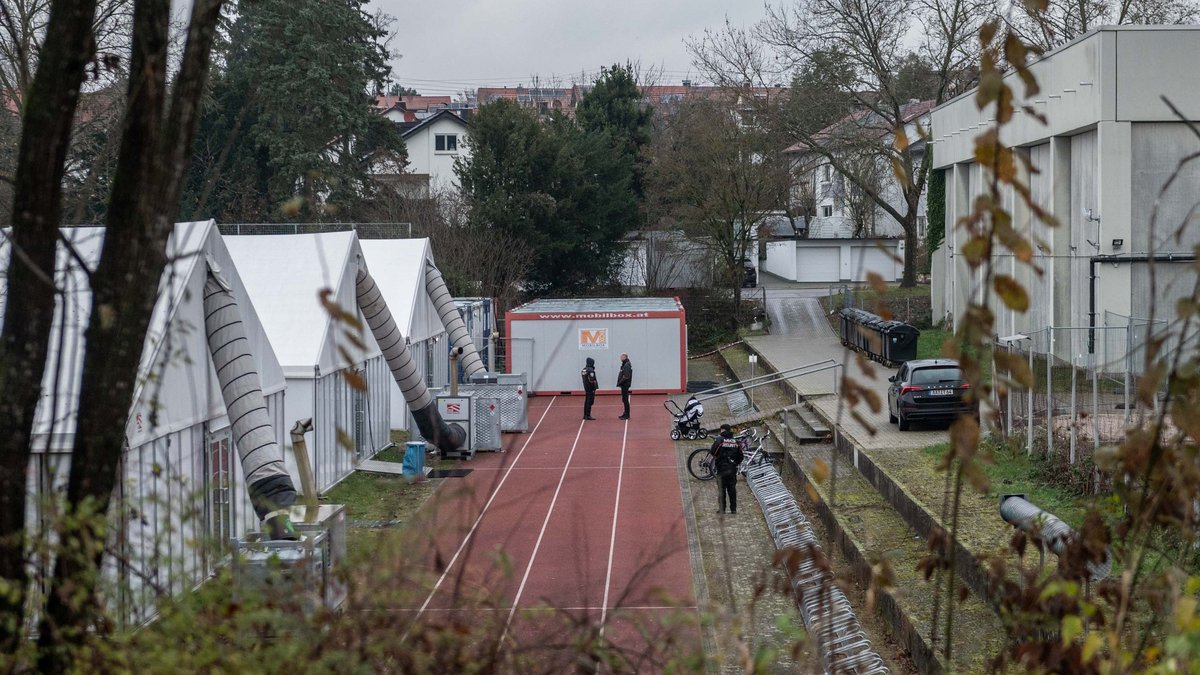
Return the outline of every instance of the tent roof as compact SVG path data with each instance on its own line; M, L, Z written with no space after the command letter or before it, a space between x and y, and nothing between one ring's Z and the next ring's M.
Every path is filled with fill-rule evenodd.
M259 315L261 322L284 369L309 368L320 364L331 318L320 302L320 290L329 288L333 293L331 299L338 297L346 266L354 262L356 234L352 231L310 234L226 236L224 240ZM358 311L353 306L348 311Z
M583 298L573 299L559 298L534 300L511 310L511 314L570 313L585 313L589 314L609 312L623 313L678 311L683 307L676 298L666 297L627 297L623 298ZM610 317L614 318L632 318L630 317Z
M433 260L428 238L410 239L363 239L359 242L371 274L380 288L395 320L405 335L414 340L419 340L444 331L440 324L433 326L424 325L422 313L416 310L420 304L431 304L425 289L426 261Z
M205 269L205 255L221 258L220 238L212 221L176 224L167 245L168 263L159 282L158 294L142 351L131 412L151 408L157 410L158 424L145 430L151 439L223 413L223 405L216 394L217 411L207 409L211 392L191 391L178 393L186 405L169 405L176 397L155 385L170 374L157 372L161 362L176 368L189 368L198 363L205 373L191 377L195 386L210 387L211 361L204 355L188 354L184 360L173 354L164 354L164 350L179 350L190 332L203 331L203 325L171 325L182 306L201 299L188 296L194 274ZM63 234L87 268L86 272L60 242L57 254L56 284L63 292L57 306L34 430L35 436L42 436L51 449L68 449L74 432L85 346L84 338L92 303L88 275L98 264L105 236L104 227L63 227ZM267 394L283 387L282 376L271 353L258 355L267 366L261 374ZM8 239L0 241L0 295L0 318L3 314L7 295ZM252 317L254 310L251 302L244 303L243 314ZM236 270L221 270L226 277L236 277Z

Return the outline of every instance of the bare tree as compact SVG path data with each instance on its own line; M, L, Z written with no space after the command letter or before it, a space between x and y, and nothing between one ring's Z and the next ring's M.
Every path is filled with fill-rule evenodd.
M916 285L917 223L929 162L924 146L929 131L915 124L922 111L912 105L907 79L898 76L916 60L933 95L923 111L944 100L973 69L977 31L994 6L980 0L903 0L894 3L877 0L799 0L788 6L768 6L765 18L750 31L729 27L689 41L689 49L698 67L717 83L771 83L833 52L844 58L845 68L835 84L857 109L838 134L826 134L781 119L793 142L805 144L807 150L823 158L901 226L906 236L906 253L902 286ZM846 160L846 145L871 142L891 166L900 190L895 201L854 170ZM916 56L908 48L907 37L919 22L924 31L924 39Z
M31 98L26 105L14 181L13 221L10 239L12 254L8 272L8 293L0 336L0 578L8 583L8 591L0 595L0 642L7 653L15 650L21 641L28 574L24 558L26 469L28 465L33 424L45 368L56 290L54 283L57 230L61 217L62 179L72 123L86 66L93 58L91 34L96 2L56 2L50 11L45 50L31 79Z
M533 263L533 250L524 242L493 228L479 227L470 224L467 214L467 204L457 190L443 187L432 191L428 196L415 196L401 189L387 192L363 214L369 220L411 223L414 236L429 237L436 261L452 293L461 296L482 296L494 298L502 311L515 305L520 295L521 282L525 279Z
M852 226L852 237L857 238L872 237L876 236L876 221L878 206L871 194L882 194L885 189L884 179L886 175L885 165L886 159L872 153L848 155L845 160L847 166L859 177L858 181L849 181L841 197Z
M755 125L747 124L727 100L694 98L686 100L669 114L652 146L649 176L650 192L665 205L690 238L707 245L718 274L719 283L731 291L730 321L735 325L740 304L744 258L756 252L751 249L760 224L769 213L780 209L789 181L788 167L770 135Z
M99 0L92 24L96 53L87 67L64 173L66 202L62 213L71 222L95 222L96 205L106 200L106 179L111 172L115 159L126 73L121 55L129 52L133 0ZM16 144L19 137L20 116L43 49L51 4L50 0L4 0L0 5L0 183L11 184L16 158ZM8 210L12 197L0 187L0 224L10 224Z
M178 208L179 195L204 89L214 30L223 0L194 1L186 46L173 86L168 87L170 1L136 0L133 4L132 47L118 158L112 182L107 233L98 266L89 278L92 297L64 517L57 527L58 540L65 544L57 558L46 607L39 627L39 670L56 673L70 669L71 648L100 626L97 587L106 528L105 518L124 444L124 426L136 380L137 368L166 257L166 242ZM63 181L72 127L88 70L105 67L97 55L97 0L51 0L46 10L45 39L29 67L35 69L22 105L24 115L16 171L7 300L0 335L0 530L0 577L7 582L0 606L0 636L7 651L16 648L23 630L27 573L24 560L25 485L35 411L41 396L55 297L55 257L62 211Z
M1006 15L1009 28L1025 42L1036 48L1048 50L1070 41L1099 26L1137 24L1157 25L1194 23L1200 16L1200 4L1195 0L1045 0L1043 9L1038 9L1036 3L1012 2Z

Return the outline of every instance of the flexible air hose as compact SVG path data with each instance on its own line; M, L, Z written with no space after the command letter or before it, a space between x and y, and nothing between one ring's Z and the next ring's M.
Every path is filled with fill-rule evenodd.
M397 325L374 279L364 268L360 267L356 279L357 302L372 332L424 438L444 452L453 452L464 446L467 434L458 424L447 424L438 412L436 404L411 356L404 336Z
M432 262L427 260L425 276L426 290L448 333L452 347L462 350L459 361L468 382L475 375L486 371L475 345L440 272ZM457 377L452 372L451 377Z
M237 302L228 284L219 276L220 270L209 260L203 303L207 341L217 375L243 472L255 511L272 539L293 539L298 538L290 520L290 508L296 498L296 491L285 465L283 453L275 437L258 373Z

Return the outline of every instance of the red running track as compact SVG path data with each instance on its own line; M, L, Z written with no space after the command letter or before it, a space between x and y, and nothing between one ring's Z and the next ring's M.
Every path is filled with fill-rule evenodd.
M481 453L464 466L474 471L462 479L448 479L427 508L435 533L426 558L439 572L418 611L421 616L487 605L504 617L504 632L520 641L544 640L545 616L569 617L572 625L598 625L608 641L634 650L648 641L665 618L686 634L673 637L698 648L700 635L694 621L677 622L681 611L692 619L696 614L686 530L674 448L668 436L670 420L657 396L633 396L631 422L618 420L622 405L617 397L599 397L592 412L597 421L582 422L582 398L565 396L533 398L529 405L530 433L507 435L505 453ZM526 609L551 608L541 621Z

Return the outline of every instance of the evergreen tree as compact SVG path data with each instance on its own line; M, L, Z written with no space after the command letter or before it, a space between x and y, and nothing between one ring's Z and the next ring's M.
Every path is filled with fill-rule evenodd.
M389 72L384 30L364 10L366 0L243 0L223 45L220 62L225 66L216 76L210 104L204 117L185 210L198 218L213 216L226 221L270 221L284 216L313 218L318 203L354 207L373 192L367 172L371 160L383 152L404 161L404 143L392 124L370 112L373 93L381 90ZM279 212L288 203L287 214Z
M627 141L605 128L589 127L557 114L542 123L533 112L510 101L498 101L482 106L473 121L470 158L460 162L456 169L468 201L471 226L495 228L530 245L535 255L526 288L536 294L581 293L608 282L623 252L622 237L636 225L638 200L633 188L633 160L631 154L619 150Z

